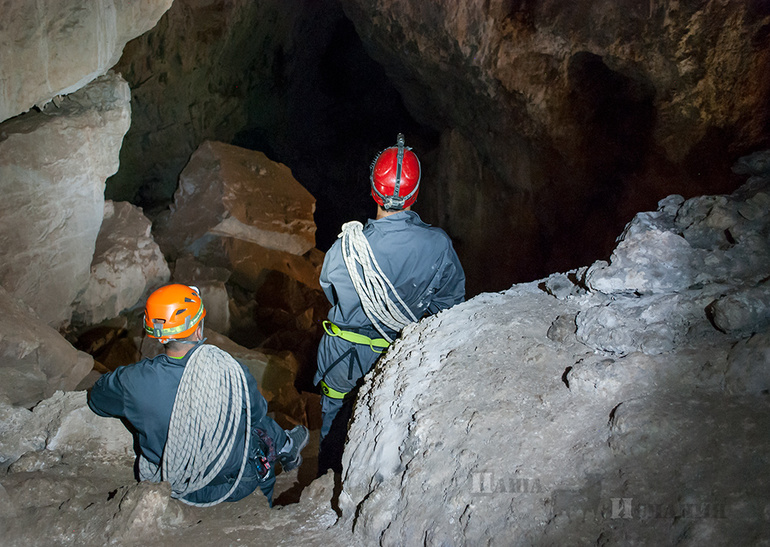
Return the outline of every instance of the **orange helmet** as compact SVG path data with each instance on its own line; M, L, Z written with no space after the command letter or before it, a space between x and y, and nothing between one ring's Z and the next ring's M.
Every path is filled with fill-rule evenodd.
M373 199L381 206L387 210L400 210L413 204L417 197L421 175L420 161L411 149L405 146L403 134L398 134L396 146L387 148L379 153L372 163L370 177Z
M207 315L199 291L196 287L179 284L172 284L160 288L153 292L149 297L146 304L144 316L145 329L149 337L159 339L161 343L165 343L172 339L182 339L192 335L200 322Z

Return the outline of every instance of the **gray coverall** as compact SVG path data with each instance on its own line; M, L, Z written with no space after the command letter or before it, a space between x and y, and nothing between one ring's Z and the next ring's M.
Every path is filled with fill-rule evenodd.
M379 265L400 296L418 319L427 314L433 314L463 301L465 293L465 275L449 237L442 229L428 225L414 211L402 211L377 220L369 220L363 230ZM332 306L327 318L342 329L356 332L374 338L381 337L366 316L345 265L339 238L326 254L320 277L320 284ZM316 385L323 381L331 388L344 394L353 390L360 378L368 372L380 354L375 352L367 345L356 344L325 334L320 342L317 359L318 369L314 379ZM322 440L327 434L335 417L342 406L343 400L322 395L323 423L321 433ZM398 333L388 333L393 339Z

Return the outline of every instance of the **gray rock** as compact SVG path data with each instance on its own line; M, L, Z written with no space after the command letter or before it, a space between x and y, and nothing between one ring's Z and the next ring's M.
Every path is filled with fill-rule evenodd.
M35 471L54 466L62 457L69 458L77 453L81 458L129 465L133 457L133 438L119 420L104 418L93 413L86 405L86 392L58 392L39 404L31 411L0 404L2 431L0 446L0 467L7 468L13 464L15 471Z
M740 341L731 348L727 360L727 369L725 375L725 388L729 393L738 394L746 393L770 395L770 340L770 331L766 330Z
M72 390L89 372L93 366L93 358L88 354L78 351L56 331L41 321L33 311L0 287L0 371L0 404L4 401L10 404L31 407L43 399L51 396L57 390Z
M20 116L0 125L0 185L4 198L0 207L0 282L5 289L32 307L45 322L57 328L68 322L72 313L72 303L88 283L90 267L103 214L105 179L117 170L120 145L130 122L130 94L126 82L119 76L111 73L96 80L87 87L66 98L59 107Z
M0 48L0 66L2 70L2 92L0 96L0 122L26 111L34 105L42 105L59 96L72 93L106 72L118 61L127 42L151 28L171 5L171 0L144 0L138 5L122 2L79 0L48 0L44 1L19 0L3 3L3 18L14 23L5 25L1 29L4 47Z
M715 326L720 330L727 333L741 335L749 335L763 330L770 326L770 283L763 283L757 286L749 288L741 287L734 291L717 299L710 304L707 310Z
M744 175L763 175L770 174L770 151L765 150L763 151L759 151L744 157L738 159L732 168L732 171L737 174Z
M105 204L103 221L96 242L96 246L90 270L90 278L84 292L76 299L73 322L82 325L92 325L117 316L123 311L143 302L150 293L170 279L170 271L163 256L151 235L151 224L139 208L126 202L113 202L109 199Z
M759 193L754 186L731 196L662 200L658 212L640 215L627 228L610 264L597 263L587 272L591 292L569 295L563 276L514 287L502 294L485 294L407 328L367 376L358 397L343 460L342 522L353 529L359 544L407 545L416 538L426 545L527 544L657 544L676 544L684 537L706 544L756 544L770 533L768 482L763 455L770 449L770 373L770 344L760 278L769 274L758 242L767 235L770 218L739 213ZM721 301L720 322L735 327L716 330L708 306ZM756 305L743 315L735 310L752 298ZM724 230L742 234L729 243Z

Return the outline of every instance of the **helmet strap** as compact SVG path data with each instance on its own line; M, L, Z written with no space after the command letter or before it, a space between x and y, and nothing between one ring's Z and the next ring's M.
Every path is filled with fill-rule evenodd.
M394 198L398 198L399 194L402 172L402 168L404 155L405 141L403 134L399 133L397 137L397 144L398 148L397 159L397 169L393 195Z

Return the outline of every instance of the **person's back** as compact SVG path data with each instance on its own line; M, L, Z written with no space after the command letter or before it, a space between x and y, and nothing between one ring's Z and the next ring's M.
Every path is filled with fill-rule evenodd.
M404 325L463 301L465 289L464 272L447 234L442 230L424 223L411 208L417 197L421 175L419 161L414 153L404 145L403 136L399 135L398 144L381 152L372 164L371 182L372 196L378 206L377 217L361 229L360 223L346 223L340 237L326 254L320 278L321 285L332 306L324 325L326 332L319 345L315 383L321 386L323 419L319 460L319 474L330 468L340 471L342 446L354 392L361 379Z
M141 480L168 480L172 485L172 495L187 503L208 506L224 501L237 501L260 487L271 505L275 476L273 465L277 460L287 472L302 463L300 452L308 440L307 430L302 425L286 432L267 415L267 403L259 391L256 381L246 368L221 349L203 343L203 321L205 310L197 288L175 284L160 288L149 297L145 310L145 327L147 334L165 345L165 353L101 376L90 392L89 407L100 416L123 418L130 423L138 444L138 467Z
M393 283L395 290L417 318L445 309L463 300L464 294L464 285L461 266L447 234L442 230L424 223L416 213L410 210L403 210L376 220L369 220L363 230L376 259L386 277ZM342 328L370 326L371 322L363 308L344 263L341 242L339 239L328 252L321 275L321 284L332 304L328 319Z

